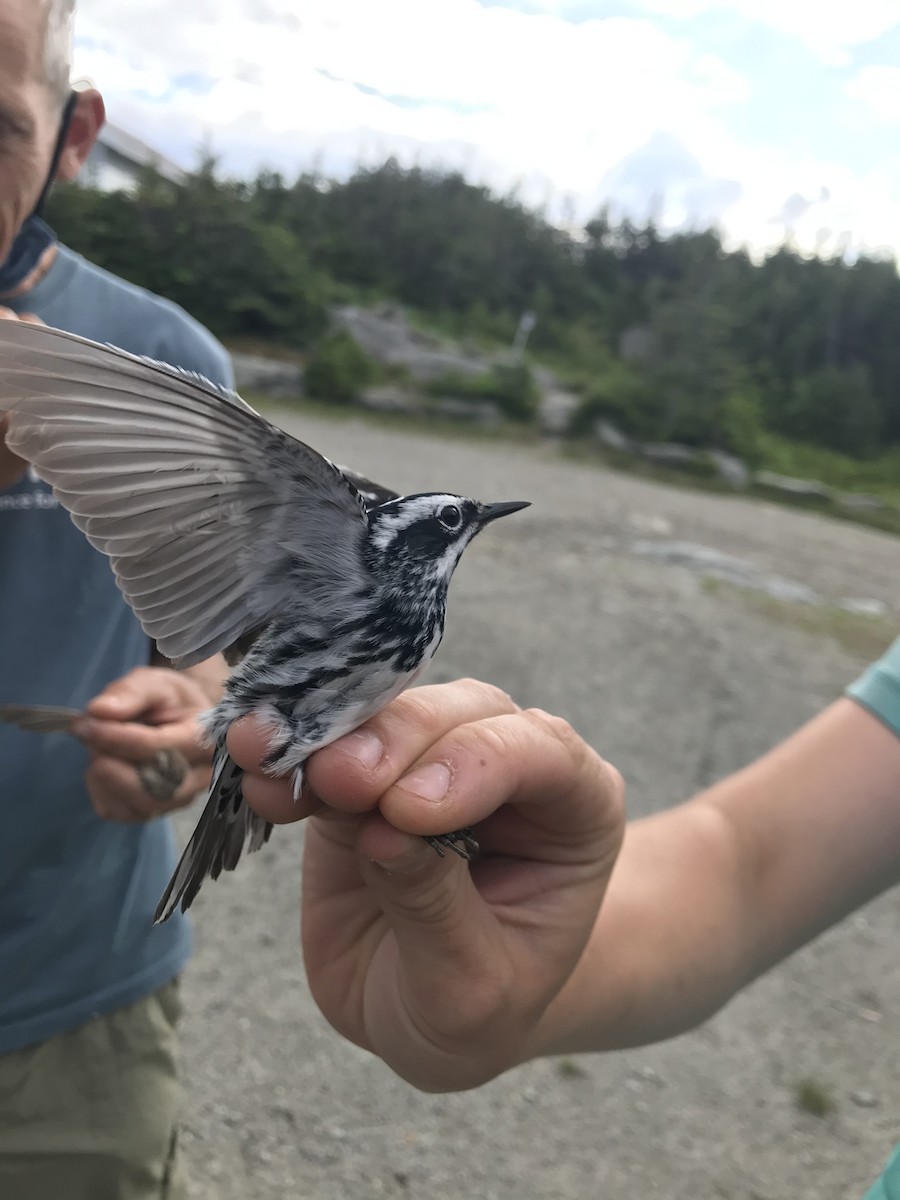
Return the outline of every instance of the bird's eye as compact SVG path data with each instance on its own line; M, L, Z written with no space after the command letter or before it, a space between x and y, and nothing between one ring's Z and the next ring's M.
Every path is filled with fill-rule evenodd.
M460 528L462 521L462 514L460 508L455 505L446 505L439 511L438 518L442 525L450 531L454 531Z

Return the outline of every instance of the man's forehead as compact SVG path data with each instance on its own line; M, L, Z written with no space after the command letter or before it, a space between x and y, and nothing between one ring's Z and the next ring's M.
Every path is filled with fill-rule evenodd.
M44 0L0 0L0 89L5 91L13 84L32 82L43 77L43 44L47 18L47 10Z

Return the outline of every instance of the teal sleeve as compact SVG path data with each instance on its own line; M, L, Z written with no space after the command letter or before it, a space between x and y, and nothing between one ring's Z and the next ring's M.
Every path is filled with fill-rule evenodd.
M859 703L900 736L900 638L898 638L882 658L867 669L847 690L846 694Z
M864 1200L900 1200L900 1147L898 1147L887 1163L883 1174L866 1194Z

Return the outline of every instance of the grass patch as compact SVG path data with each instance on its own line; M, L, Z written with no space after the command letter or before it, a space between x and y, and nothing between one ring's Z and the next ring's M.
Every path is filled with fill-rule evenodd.
M794 1102L798 1110L821 1119L833 1113L836 1108L836 1103L830 1091L826 1085L815 1079L810 1077L798 1081L794 1090Z
M900 505L900 449L896 447L879 455L866 459L858 459L822 448L777 437L764 432L761 436L761 447L764 467L775 472L803 479L814 479L837 490L850 492L854 491L870 493L896 505Z
M587 1077L587 1071L576 1061L570 1058L562 1058L557 1061L556 1067L557 1071L561 1078L569 1080L583 1079Z
M829 499L812 496L796 495L761 487L751 486L744 490L736 490L715 475L709 475L702 463L692 470L663 466L637 456L609 449L586 440L568 439L562 444L562 454L581 463L595 463L613 470L677 488L766 501L787 508L798 508L831 518L900 536L900 493L893 487L873 483L864 490L879 496L894 507L874 510L845 508ZM793 474L805 478L816 478L832 487L837 485L812 474L780 470L784 474ZM856 479L854 486L857 491L864 491L861 479ZM772 470L777 468L767 461L766 468ZM892 462L892 456L887 455L883 461ZM846 459L859 467L863 464ZM896 471L900 478L900 461Z
M828 637L863 662L870 662L880 657L896 637L896 623L893 617L850 612L829 606L816 606L782 600L714 577L704 576L701 583L702 590L709 595L737 597L744 606L776 624L797 629L817 637Z

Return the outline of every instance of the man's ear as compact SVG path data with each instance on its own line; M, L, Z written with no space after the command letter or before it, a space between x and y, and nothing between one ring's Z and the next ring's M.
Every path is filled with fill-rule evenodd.
M72 181L79 173L95 143L105 120L105 106L101 95L96 89L90 88L78 92L68 128L63 149L60 156L55 179L62 181Z

